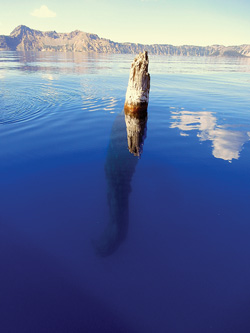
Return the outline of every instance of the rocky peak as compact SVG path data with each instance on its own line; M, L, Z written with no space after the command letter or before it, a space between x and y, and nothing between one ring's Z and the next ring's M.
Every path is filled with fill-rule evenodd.
M55 31L48 31L44 33L45 35L51 38L55 38L53 39L59 38L59 34Z
M98 35L96 34L88 33L86 34L89 39L94 40L99 40L100 39Z
M80 30L75 30L71 32L70 31L69 35L71 38L75 38L73 37L77 36L82 33Z
M15 37L17 37L24 34L28 32L32 32L33 30L28 27L24 25L20 25L14 29L11 33L10 36Z

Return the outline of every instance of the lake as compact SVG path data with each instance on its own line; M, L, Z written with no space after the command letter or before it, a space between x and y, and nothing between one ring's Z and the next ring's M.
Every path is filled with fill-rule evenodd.
M151 75L151 86L148 113L136 118L124 115L123 109L130 68L134 55L122 55L67 53L34 53L0 52L0 265L0 329L2 333L45 332L220 332L250 332L250 203L250 58L205 58L149 56L149 71Z

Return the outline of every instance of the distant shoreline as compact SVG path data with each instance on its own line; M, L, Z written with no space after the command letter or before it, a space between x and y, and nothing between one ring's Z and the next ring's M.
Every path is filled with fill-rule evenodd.
M32 29L24 25L20 25L12 31L10 36L0 35L0 51L32 51L55 52L89 52L115 54L134 54L147 50L150 54L155 55L194 56L201 57L205 56L222 57L250 57L250 45L246 44L233 46L214 45L208 46L200 46L188 45L176 46L168 44L153 44L149 45L145 44L129 43L122 43L114 42L108 39L102 38L95 34L88 33L77 30L69 33L58 33L55 31L49 31L45 32Z

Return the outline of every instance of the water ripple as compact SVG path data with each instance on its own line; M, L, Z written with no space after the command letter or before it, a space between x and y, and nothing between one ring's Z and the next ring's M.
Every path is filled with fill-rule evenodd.
M107 90L101 97L95 86L88 85L85 86L77 82L68 89L68 84L55 80L53 76L49 75L42 77L42 82L41 80L31 85L24 80L23 82L17 82L15 87L12 86L4 85L0 92L0 124L5 124L30 121L42 117L47 117L57 113L64 114L70 113L76 116L83 110L87 112L94 112L94 111L114 113L118 102L117 98L112 97Z
M52 107L52 103L49 99L45 100L41 96L30 95L29 97L27 90L23 90L15 92L14 96L10 93L11 94L4 94L1 92L0 96L1 100L0 117L0 124L14 123L18 122L31 120L36 118L45 113Z

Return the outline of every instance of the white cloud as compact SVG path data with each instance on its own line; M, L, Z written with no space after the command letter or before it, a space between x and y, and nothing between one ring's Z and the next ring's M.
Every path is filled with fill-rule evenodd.
M50 10L46 5L42 5L39 9L35 9L32 13L31 11L31 15L36 17L43 18L51 18L56 16L56 13Z

